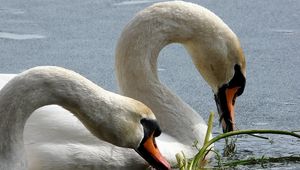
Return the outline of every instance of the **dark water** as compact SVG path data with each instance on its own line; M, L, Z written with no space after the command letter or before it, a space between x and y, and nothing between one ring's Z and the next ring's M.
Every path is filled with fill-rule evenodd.
M39 65L55 65L65 67L79 72L108 90L117 91L116 81L113 73L115 45L123 27L136 12L156 1L148 0L133 1L111 0L66 0L62 1L56 0L47 1L31 0L26 1L20 0L0 0L0 73L17 73L28 68ZM236 119L238 129L267 129L300 130L300 67L300 0L231 0L227 1L207 0L192 1L200 4L212 10L228 24L240 38L245 53L247 57L247 84L244 94L236 101ZM159 60L159 78L178 94L189 104L203 115L207 121L209 111L216 111L213 94L201 77L193 67L191 61L182 47L178 45L172 45L167 47L161 52ZM255 156L270 156L275 157L295 155L300 155L300 141L294 138L278 136L272 136L273 144L268 141L251 137L239 138L237 144L237 155L239 159ZM267 169L300 169L300 164L296 162L270 165ZM240 169L262 168L259 166L247 166ZM215 134L221 130L216 122ZM220 143L216 147L221 150L224 144Z

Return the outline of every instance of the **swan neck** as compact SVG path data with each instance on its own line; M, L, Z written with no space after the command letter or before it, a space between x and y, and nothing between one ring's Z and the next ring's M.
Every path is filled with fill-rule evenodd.
M125 27L119 40L116 50L116 74L121 92L124 95L138 100L144 103L152 109L158 119L158 120L163 131L176 138L183 143L190 145L190 141L198 140L202 144L202 134L187 133L183 131L195 132L194 128L199 124L204 125L204 130L206 127L204 120L191 107L184 102L159 81L157 70L157 61L159 53L165 46L171 43L180 43L185 46L190 41L194 34L193 27L185 26L191 24L189 20L186 20L187 16L178 17L174 17L173 13L165 12L166 10L158 10L154 8L151 8L140 13Z
M152 17L158 17L156 12L154 16L147 14L150 16L142 17L146 15L142 12L137 15L124 29L119 39L116 51L116 74L121 92L125 94L133 88L137 86L144 87L149 89L153 86L159 85L161 84L158 77L157 68L157 61L160 51L169 44L174 43L178 43L185 44L191 35L188 27L184 27L184 24L168 15L164 15L160 18L153 19ZM169 24L171 21L172 25Z
M91 132L94 128L92 125L103 118L105 113L107 113L100 109L107 109L111 107L104 99L98 96L107 96L105 91L77 74L54 68L49 69L32 69L21 74L13 79L1 89L0 94L0 152L1 150L0 159L0 169L23 169L26 167L26 162L23 143L23 132L26 121L32 113L35 110L45 105L56 104L61 106L72 112ZM94 111L92 109L101 112L101 115Z

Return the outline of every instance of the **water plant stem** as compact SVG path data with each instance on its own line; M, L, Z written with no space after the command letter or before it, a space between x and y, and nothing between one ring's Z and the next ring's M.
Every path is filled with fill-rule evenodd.
M204 142L204 145L210 140L211 136L212 129L213 125L214 116L214 112L210 112L209 118L208 121L208 126Z
M245 165L260 164L271 162L285 162L294 161L294 162L298 161L298 162L300 161L300 157L294 156L288 156L284 157L269 157L255 158L251 158L244 160L239 160L223 163L222 166L229 167L234 167L238 165Z

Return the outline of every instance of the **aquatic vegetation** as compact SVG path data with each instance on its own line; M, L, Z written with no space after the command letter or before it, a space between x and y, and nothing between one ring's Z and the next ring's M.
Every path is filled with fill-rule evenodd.
M295 137L300 138L299 134L296 133L300 131L269 130L262 129L256 130L241 130L233 131L217 135L217 136L209 140L209 137L212 131L214 113L211 111L208 123L208 128L206 134L206 136L203 147L198 149L199 151L193 158L189 159L185 157L184 153L180 153L176 154L178 165L179 170L197 170L205 167L206 163L206 157L209 152L213 152L215 153L219 168L228 167L234 167L240 165L262 164L262 167L264 163L270 162L293 161L300 161L300 157L295 156L274 158L270 157L252 158L244 160L236 160L222 163L221 159L221 155L216 151L211 148L212 144L222 139L228 139L228 137L245 134L247 135L251 135L255 137L263 138L265 137L258 136L253 134L268 134L287 135ZM235 149L235 145L231 142L229 145L226 141L227 144L225 148L228 148L227 152L232 153Z

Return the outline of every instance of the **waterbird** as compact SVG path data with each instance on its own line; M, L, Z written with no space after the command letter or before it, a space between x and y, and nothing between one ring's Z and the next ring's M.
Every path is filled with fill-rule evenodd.
M163 157L160 153L155 142L155 137L159 136L161 132L154 114L147 106L136 100L107 91L75 72L58 67L50 66L42 66L27 70L10 80L0 91L0 151L0 170L23 170L28 168L26 152L24 148L23 135L24 126L29 116L37 109L43 106L51 104L56 104L61 106L73 113L94 136L117 146L122 147L130 148L136 151L155 168L163 170L170 169L170 165Z

